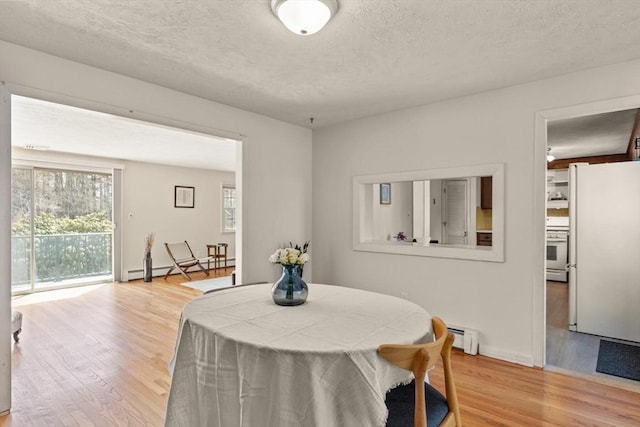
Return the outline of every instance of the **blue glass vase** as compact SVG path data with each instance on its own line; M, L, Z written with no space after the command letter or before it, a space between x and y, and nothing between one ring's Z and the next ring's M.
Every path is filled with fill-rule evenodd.
M301 266L297 265L282 265L283 272L281 277L275 282L272 288L272 294L274 302L279 305L288 306L293 306L302 304L306 301L308 294L308 287L302 278Z

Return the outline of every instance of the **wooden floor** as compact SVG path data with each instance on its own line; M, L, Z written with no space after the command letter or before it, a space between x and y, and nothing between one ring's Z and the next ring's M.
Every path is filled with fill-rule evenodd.
M152 283L136 282L96 286L75 297L22 305L18 308L25 315L20 343L13 346L13 408L11 414L0 417L0 427L81 426L162 426L170 378L166 368L173 352L180 312L186 302L199 295L199 291L179 285L184 280L178 275L167 280L155 279ZM455 351L453 364L464 426L640 426L640 393L590 380L524 367L479 356L471 356ZM431 374L432 383L438 387L443 381L438 369Z

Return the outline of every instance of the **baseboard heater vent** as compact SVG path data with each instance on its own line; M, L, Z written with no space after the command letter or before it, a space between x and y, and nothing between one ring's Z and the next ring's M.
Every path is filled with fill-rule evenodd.
M455 348L462 349L466 354L475 355L478 353L478 331L468 328L451 326L447 328L454 336L454 340L453 347Z
M122 279L124 282L132 280L143 279L143 269L135 269L133 270L127 270L127 277ZM152 277L163 277L172 265L167 265L165 266L155 267L154 265L152 268ZM227 267L235 267L235 258L228 258L228 263ZM206 258L199 260L202 265L206 268ZM200 271L199 269L195 268L191 268L188 273ZM177 269L172 272L172 274L179 274L179 272Z

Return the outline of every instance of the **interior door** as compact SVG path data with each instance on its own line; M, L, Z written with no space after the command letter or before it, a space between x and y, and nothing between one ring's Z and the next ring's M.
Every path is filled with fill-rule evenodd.
M444 206L445 210L443 223L445 240L444 243L453 244L460 244L464 245L468 244L468 199L467 195L468 191L468 184L466 180L445 180L443 187Z

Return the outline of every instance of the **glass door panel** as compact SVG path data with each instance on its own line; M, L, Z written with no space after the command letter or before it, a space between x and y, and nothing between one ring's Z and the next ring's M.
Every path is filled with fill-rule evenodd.
M31 231L32 193L32 187L33 173L32 169L12 168L12 174L11 193L12 197L11 214L11 238L12 280L12 292L22 293L31 291L32 283L32 245L33 241Z
M98 278L111 279L112 275L112 182L111 175L107 174L62 170L35 169L34 174L34 221L35 289L94 280Z
M12 212L12 240L13 272L12 290L17 293L83 284L110 281L113 277L113 202L113 183L112 174L35 168L31 169L13 169L14 177Z

